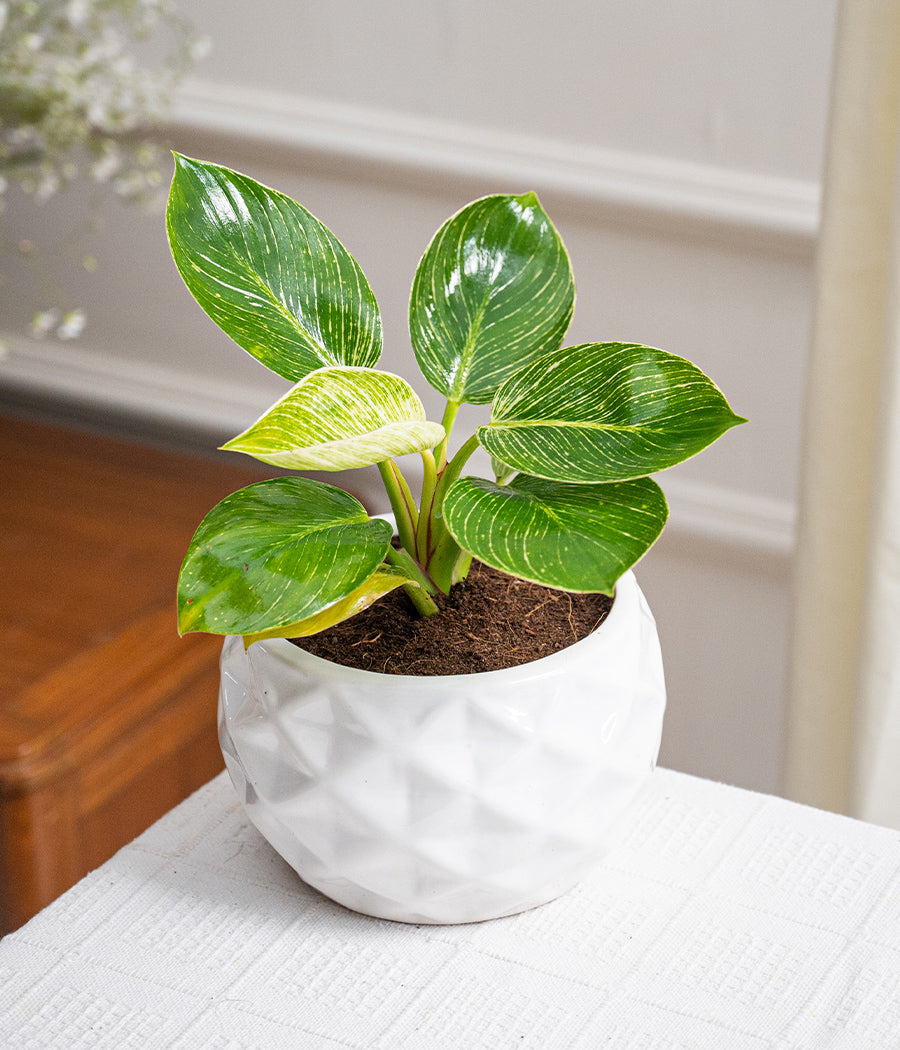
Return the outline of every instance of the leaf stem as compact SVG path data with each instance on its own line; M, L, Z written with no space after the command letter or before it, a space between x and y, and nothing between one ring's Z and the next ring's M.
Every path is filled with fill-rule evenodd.
M464 465L479 446L477 435L473 434L460 448L443 470L439 479L435 498L438 505L438 513L443 500L443 496L450 484L458 478Z
M432 579L441 590L448 594L452 584L466 577L472 558L462 550L445 525L442 511L444 496L450 484L458 478L463 467L479 444L476 435L472 435L457 452L439 476L429 513L431 521L432 547L424 563Z
M402 585L405 592L418 612L423 616L435 615L439 610L437 605L429 595L437 590L418 565L406 550L390 547L384 558L390 564L399 568L411 577L415 582Z
M407 482L394 460L388 459L377 464L386 491L396 520L398 536L403 547L412 554L416 551L416 532L419 522L419 514Z
M423 465L423 483L420 504L420 511L416 534L416 544L415 549L418 560L423 564L427 564L429 549L432 538L431 533L433 501L438 478L437 469L434 456L430 450L423 450L421 454Z
M473 556L460 547L448 530L444 527L443 535L437 545L429 566L429 571L440 590L448 593L454 584L459 582L467 576Z
M448 399L442 420L442 424L445 431L445 436L438 449L438 472L442 471L446 464L450 437L455 421L456 417L461 406L461 402L454 399Z
M473 555L464 550L460 549L460 555L453 566L451 582L454 584L466 578L470 569L473 559Z

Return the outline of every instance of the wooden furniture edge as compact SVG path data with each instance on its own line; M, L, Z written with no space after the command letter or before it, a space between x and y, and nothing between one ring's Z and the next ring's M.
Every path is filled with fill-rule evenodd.
M203 635L179 639L169 605L144 613L117 636L61 664L9 702L0 716L0 936L19 926L105 858L105 847L98 847L96 815L120 804L123 788L131 792L125 818L128 839L214 773L210 763L215 744L216 689L220 641ZM206 737L202 760L195 772L179 773L185 752L201 731ZM109 836L111 850L124 844L113 830Z
M148 717L160 717L157 710L148 716L148 697L172 695L180 686L217 664L221 640L203 636L178 637L173 609L168 605L145 612L114 638L73 657L6 702L0 713L0 796L19 794L85 764L91 757L111 747L126 729L147 721ZM215 697L209 697L210 706L214 709Z

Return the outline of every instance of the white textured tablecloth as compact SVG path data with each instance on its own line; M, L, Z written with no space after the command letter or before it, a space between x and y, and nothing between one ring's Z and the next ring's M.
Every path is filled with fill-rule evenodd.
M158 1048L245 1050L364 1048L443 1050L706 1050L877 1050L900 1047L900 834L779 800L659 770L619 825L619 846L587 881L558 901L516 917L457 927L406 926L359 916L332 904L305 886L249 826L224 775L208 785L17 932L0 941L0 1048Z

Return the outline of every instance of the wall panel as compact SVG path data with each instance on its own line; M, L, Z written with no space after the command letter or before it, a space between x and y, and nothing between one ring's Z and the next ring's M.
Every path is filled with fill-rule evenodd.
M250 15L236 0L189 0L183 8L207 25L214 54L181 93L167 133L177 150L232 165L295 196L336 231L361 262L383 306L386 336L384 366L418 381L405 326L407 292L417 260L435 227L470 199L488 192L536 189L569 245L579 290L571 339L635 339L685 354L710 372L751 425L732 432L712 450L660 478L672 504L671 528L639 569L666 647L671 713L662 760L677 768L771 791L778 790L796 471L819 196L819 176L834 3L765 1L737 7L692 0L677 5L564 3L537 15L529 4L416 3L299 5L261 0ZM222 439L248 424L285 386L221 335L189 298L169 260L160 211L143 216L80 186L36 211L13 194L5 220L7 243L72 244L68 257L49 253L39 268L9 267L0 322L7 344L0 371L4 399L63 402L96 419L134 420L186 443ZM22 338L36 294L45 291L62 305L83 304L89 326L76 344ZM98 273L78 273L78 252L97 255ZM440 398L427 392L429 412L440 414ZM75 238L86 218L100 228Z

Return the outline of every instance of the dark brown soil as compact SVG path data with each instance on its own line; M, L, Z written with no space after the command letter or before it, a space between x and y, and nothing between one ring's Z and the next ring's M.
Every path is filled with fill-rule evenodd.
M455 586L449 596L438 595L436 601L442 611L425 619L418 616L402 590L396 590L357 615L319 634L293 641L311 653L340 664L389 674L434 675L473 673L516 666L556 652L587 636L606 617L613 600L599 594L572 594L522 581L475 562L466 580Z

